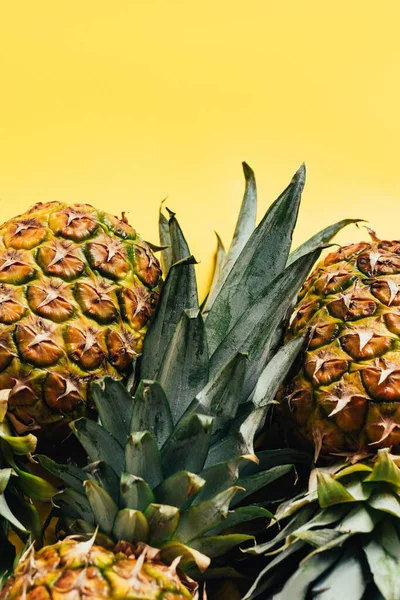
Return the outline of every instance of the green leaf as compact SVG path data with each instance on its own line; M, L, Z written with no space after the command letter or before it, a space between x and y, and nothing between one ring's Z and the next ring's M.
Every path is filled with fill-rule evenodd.
M294 465L279 465L281 466L274 467L268 470L245 477L240 477L237 484L244 489L238 492L234 499L233 506L234 506L243 501L243 499L261 489L291 472L295 472Z
M205 484L205 480L195 474L185 471L179 471L164 480L154 491L158 503L176 506L181 509L191 502L192 500L198 493Z
M154 438L160 447L164 444L173 431L173 424L172 417L168 400L162 387L158 382L146 380L142 380L139 384L135 394L133 413L130 428L132 433L140 431L148 431Z
M110 377L106 377L91 386L92 397L100 418L102 426L124 447L128 436L130 432L130 425L133 406L133 399L121 382Z
M326 538L325 542L320 545L304 559L304 562L312 559L316 554L323 553L330 551L333 549L341 547L352 537L352 533L345 533L341 534L337 532L333 532L336 535L332 535L332 530L328 529L330 530L326 530Z
M363 548L375 583L382 594L385 600L398 600L398 594L400 575L400 562L398 557L393 557L386 551L382 542L382 533L365 544Z
M308 531L317 528L324 528L327 526L331 526L335 524L348 514L348 506L336 505L326 509L320 510L316 513L314 517L308 520L296 529L292 529L292 533L289 534L286 539L286 546L287 546L298 538L300 533Z
M206 321L206 327L211 355L244 313L248 314L249 308L259 294L268 287L273 280L283 271L290 249L292 234L297 217L298 208L305 178L305 169L303 165L296 174L288 187L273 204L249 239L236 261L212 306ZM236 351L241 348L236 347Z
M195 261L193 257L189 257L171 267L161 293L155 313L145 337L141 362L140 375L141 379L156 380L166 350L169 346L184 309L198 309L197 290L194 269Z
M8 436L3 434L0 428L0 437L6 442L10 445L13 451L17 455L26 455L35 451L37 443L37 439L33 434L29 434L22 436Z
M182 315L174 334L164 356L158 379L164 390L169 401L172 417L175 424L181 418L195 396L208 382L208 368L209 360L203 320L199 310L184 311Z
M262 372L258 380L250 399L255 406L264 406L272 403L276 403L276 394L298 354L304 345L305 335L303 335L293 339L286 344L282 346L269 362Z
M382 449L379 449L374 463L372 473L363 481L368 482L382 482L394 484L398 489L400 486L400 470L390 457L389 448Z
M233 548L238 546L243 543L254 539L254 536L242 534L228 534L230 535L216 536L206 536L191 540L190 546L211 558L215 558L224 555Z
M350 548L336 564L333 569L325 573L312 588L312 594L319 600L334 600L342 598L348 598L352 600L362 600L366 587L368 581L365 575L362 564L359 557L355 552L354 548Z
M360 473L371 473L373 469L369 466L364 463L356 463L356 464L345 467L335 474L335 479L340 479L349 475L352 475Z
M239 351L249 355L249 364L247 369L244 395L245 399L250 396L274 348L275 334L277 327L285 316L310 270L319 255L319 250L301 258L276 277L270 285L262 290L260 294L256 296L246 310L245 317L237 321L212 354L210 361L210 373L214 374L231 356ZM206 323L206 329L212 314L211 311ZM210 347L210 353L214 350Z
M255 472L263 471L273 467L285 464L304 464L308 466L311 462L310 455L304 452L290 448L280 448L280 449L257 451L256 456L259 462L249 462L243 465L241 472L244 475L249 475Z
M114 521L118 511L118 506L109 494L95 482L88 479L84 484L86 494L93 512L95 522L99 524L101 530L108 535L112 532Z
M221 523L227 517L230 504L235 494L240 488L236 486L232 486L211 499L192 506L182 514L178 527L175 533L175 539L181 542L186 543L193 539L201 536Z
M53 497L53 505L61 509L63 516L70 516L73 518L80 518L90 524L95 524L95 519L91 505L87 497L71 488L67 488Z
M239 467L251 460L256 460L254 456L243 456L238 456L229 461L213 465L200 473L200 475L206 483L194 500L194 504L197 504L202 501L210 499L219 493L225 490L235 484L239 477Z
M178 525L180 516L180 512L178 508L172 506L157 504L151 504L146 508L145 515L149 525L149 542L151 546L158 547L171 539Z
M191 255L190 249L179 224L173 212L167 209L170 215L169 222L169 229L171 245L172 255L172 262L175 263L186 258Z
M215 374L207 384L197 395L186 411L185 415L194 413L201 414L206 414L214 417L213 428L213 436L225 428L234 418L241 400L247 359L245 355L238 353L219 371Z
M340 556L340 552L336 550L327 553L315 555L310 559L302 563L292 576L288 580L281 591L274 596L274 600L302 600L306 600L308 590L310 585L319 577L325 573L333 566Z
M207 416L194 414L183 419L177 426L170 437L165 444L162 450L162 463L164 475L168 476L178 471L188 471L194 473L199 473L203 468L207 455L210 444L212 431L212 418Z
M83 492L83 483L88 477L87 473L83 469L71 464L61 464L57 463L45 455L35 455L35 457L43 468L56 477L63 480L66 485L81 493Z
M315 514L315 506L310 505L306 505L298 512L294 516L285 527L281 528L275 536L270 540L264 543L261 543L250 549L245 551L251 554L260 555L269 552L293 533L303 528L312 519Z
M43 544L43 536L42 521L38 512L38 511L32 502L25 500L25 498L16 492L13 492L8 495L8 500L12 508L14 516L23 524L25 529L29 532L29 536L31 540L37 543L40 548Z
M184 571L194 564L203 572L207 569L211 561L210 558L194 549L173 540L172 542L168 542L163 545L160 552L160 558L162 562L169 564L179 557L180 561L179 565Z
M245 523L262 519L268 521L275 518L270 511L258 506L243 506L229 511L227 517L222 523L212 530L213 535ZM248 531L252 530L250 525L245 528Z
M358 533L369 533L373 531L378 520L378 515L370 510L365 505L357 505L349 511L335 528L339 533L349 533L353 534Z
M168 220L165 216L162 211L162 207L163 201L160 206L159 213L159 231L160 245L167 247L161 251L161 263L163 275L164 279L166 277L173 263L172 256L172 252L171 243Z
M40 477L14 467L18 475L18 485L26 495L33 500L36 500L44 502L49 502L58 491L56 487L44 479Z
M13 469L9 468L3 468L5 469L0 469L0 494L3 494L7 487L10 479L11 475L16 475L16 473Z
M355 502L354 498L339 481L335 480L330 474L326 473L320 469L317 469L318 495L318 500L321 508L326 508L338 504L350 502Z
M253 445L254 437L263 422L264 422L268 406L256 408L251 402L248 402L241 406L237 416L233 422L228 433L219 441L212 446L207 456L206 467L211 467L212 465L231 460L235 457L243 455L254 455L254 449Z
M85 469L87 474L86 479L90 478L96 482L101 487L118 503L119 502L120 480L112 468L106 463L102 461L98 461L89 464Z
M146 481L140 477L125 473L121 474L121 486L120 493L122 505L128 508L140 511L144 511L150 503L154 502L154 494Z
M118 541L123 540L131 543L146 542L148 538L148 533L149 529L146 517L141 511L125 508L118 512L114 522L113 531L113 537Z
M108 463L119 476L125 470L125 454L122 447L115 438L100 425L89 419L85 418L80 418L70 424L70 428L78 439L88 455L90 462L95 462L99 460Z
M298 555L302 550L306 544L298 539L294 544L277 555L259 574L256 578L253 584L245 595L243 600L252 600L256 598L263 598L270 600L270 596L261 596L259 595L269 590L274 586L287 580L288 570L287 563L289 563L289 569L292 565L292 560L296 559L296 564L298 564ZM254 552L254 548L248 548L243 551L250 554L258 554L258 552Z
M243 161L243 168L246 184L245 191L233 238L228 254L221 269L221 273L216 282L211 288L206 309L206 314L210 310L214 302L234 265L253 232L256 225L257 199L256 181L253 170Z
M212 280L208 294L204 302L204 307L202 311L204 318L205 318L209 311L214 301L219 289L219 282L221 275L226 259L226 252L224 246L220 237L216 231L217 241L217 251L216 249L214 268Z
M385 490L381 490L373 493L368 500L368 505L376 510L384 512L392 515L400 519L400 501L397 495L396 495L391 491Z
M317 548L321 548L334 541L341 537L341 534L337 531L333 529L323 529L311 530L306 530L300 531L293 533L291 537L295 538L300 539Z
M5 498L4 494L0 494L0 515L10 523L16 528L21 531L28 533L24 526L14 515L10 509Z
M152 435L148 432L138 432L130 434L128 441L125 448L126 471L131 474L146 480L150 487L154 488L162 481L163 477L161 462L161 456L156 443Z
M316 234L292 252L291 253L288 258L287 265L291 264L306 254L324 246L343 228L349 224L361 222L363 219L345 219L327 227Z

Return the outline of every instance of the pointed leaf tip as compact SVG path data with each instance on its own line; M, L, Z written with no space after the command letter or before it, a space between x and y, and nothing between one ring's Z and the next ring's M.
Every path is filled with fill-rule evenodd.
M254 178L254 172L252 168L244 161L242 162L242 166L245 178L247 180L251 178L255 179Z
M305 181L306 177L306 166L304 162L303 162L298 169L295 174L292 180L294 182L292 183L296 183L299 185L304 186Z

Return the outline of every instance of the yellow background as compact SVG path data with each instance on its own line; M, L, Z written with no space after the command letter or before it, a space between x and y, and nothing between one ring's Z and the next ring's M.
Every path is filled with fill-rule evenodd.
M168 195L168 206L177 212L198 261L202 291L205 287L214 252L214 228L228 245L243 191L241 160L246 160L255 169L258 183L260 216L286 184L303 159L307 163L308 177L295 243L299 243L318 229L345 216L368 218L381 236L400 238L400 115L400 5L398 1L338 0L239 0L8 0L0 4L0 221L8 218L38 201L56 200L88 202L114 213L128 210L130 221L145 238L155 240L159 200ZM342 242L368 234L352 227L340 236Z

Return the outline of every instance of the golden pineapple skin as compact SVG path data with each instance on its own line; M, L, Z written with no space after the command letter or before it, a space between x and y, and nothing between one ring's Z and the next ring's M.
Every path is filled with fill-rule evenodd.
M345 246L330 254L312 272L301 291L286 332L286 342L310 327L310 341L299 369L281 394L284 415L292 431L315 448L315 453L363 456L383 447L390 447L400 452L400 241L378 241L374 236L372 241Z
M194 597L180 579L174 566L168 566L147 555L145 548L135 554L133 546L121 544L123 551L111 551L97 545L92 545L92 541L82 542L68 538L51 546L47 546L36 552L31 549L19 564L12 577L8 580L0 593L0 598L6 600L92 600L96 599L157 600L194 600Z
M36 204L26 213L0 226L0 389L11 389L9 401L9 416L18 433L34 431L36 435L56 440L68 433L68 422L83 415L90 408L89 385L96 378L106 375L124 378L135 355L140 353L149 320L157 303L161 273L159 264L149 247L126 221L98 210L87 204L69 205L57 202Z

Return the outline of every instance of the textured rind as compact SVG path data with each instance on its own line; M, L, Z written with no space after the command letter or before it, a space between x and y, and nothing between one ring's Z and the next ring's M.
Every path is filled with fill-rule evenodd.
M311 327L311 340L300 369L281 394L284 413L294 425L293 429L303 439L315 447L316 454L335 454L362 455L387 446L400 450L400 242L373 240L343 247L327 256L310 275L299 295L299 299L290 320L286 335L286 342L306 329Z
M174 568L168 567L162 563L144 556L127 555L127 553L110 551L100 546L87 547L87 543L80 543L74 540L65 540L52 546L48 546L35 553L29 551L26 558L19 565L0 593L0 598L10 600L76 600L104 598L159 600L193 600L193 596L181 581Z
M57 202L34 205L27 213L0 225L0 389L10 388L9 416L18 433L31 431L50 439L57 439L68 434L68 422L85 414L90 407L89 384L98 377L108 375L124 379L134 356L140 352L149 321L157 302L161 273L159 264L149 247L126 221L100 211L87 204L68 205Z

